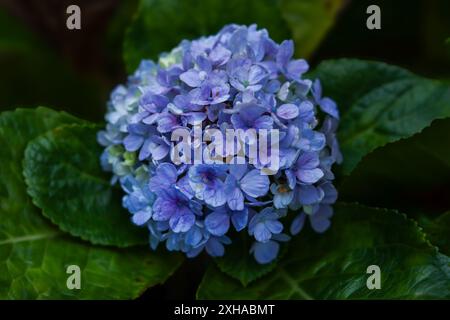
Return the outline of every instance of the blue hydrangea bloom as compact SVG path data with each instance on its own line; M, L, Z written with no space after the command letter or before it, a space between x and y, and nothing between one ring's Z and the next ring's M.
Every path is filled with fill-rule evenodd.
M294 44L290 39L278 44L269 37L268 32L255 26L227 25L215 35L191 41L185 40L170 52L162 54L157 62L144 60L125 85L118 86L111 95L106 116L106 128L98 133L98 141L105 148L101 158L102 168L113 173L111 183L119 183L124 191L123 206L131 213L131 221L139 226L148 228L150 245L153 250L162 242L169 251L182 251L189 257L194 257L204 251L213 256L222 256L233 240L230 232L245 232L253 242L249 252L261 264L269 263L277 257L281 244L304 229L306 219L314 231L322 233L330 227L337 192L333 185L334 175L331 167L342 160L336 133L339 122L339 111L335 101L324 96L320 80L304 78L309 66L304 59L294 59ZM207 142L195 140L195 126L200 122L203 128L213 128L225 134L227 129L279 130L279 171L267 176L267 159L258 159L252 163L246 153L256 142L252 136L236 136L237 147L227 145L215 155L235 159L243 159L245 163L181 163L172 160L174 155L189 156L189 150L207 150ZM171 139L172 132L185 128L193 138L178 149Z

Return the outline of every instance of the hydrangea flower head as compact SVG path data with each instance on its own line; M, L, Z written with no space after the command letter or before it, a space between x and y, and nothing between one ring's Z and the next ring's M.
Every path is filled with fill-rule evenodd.
M299 233L308 219L312 228L320 234L329 228L337 193L333 185L332 165L343 160L335 134L340 117L336 103L328 97L323 97L320 81L303 78L309 67L304 59L293 59L294 49L293 42L288 40L278 44L271 39L265 29L258 30L256 26L227 25L215 35L191 41L184 40L169 53L161 55L157 63L144 60L125 85L118 86L111 95L106 116L106 129L98 133L98 142L105 147L101 160L104 169L113 173L112 183L120 183L125 193L122 205L131 213L131 221L138 226L149 228L149 245L154 249L163 242L169 251L182 251L189 257L194 257L204 250L211 256L226 255L226 246L232 243L231 232L245 232L254 242L249 251L261 265L273 261L278 254L280 243ZM208 160L227 159L224 163L211 162L180 161L210 152L213 139L199 139L195 131L199 129L214 129L225 137L230 129L240 133L232 138L235 144L230 147L225 138L215 138L223 147L210 153ZM242 134L251 130L268 132L276 130L278 138L268 140L268 156L251 156L250 150L258 144L257 136ZM180 129L186 130L189 139L181 141L173 140L173 134ZM271 156L278 156L278 168L274 171L267 170Z

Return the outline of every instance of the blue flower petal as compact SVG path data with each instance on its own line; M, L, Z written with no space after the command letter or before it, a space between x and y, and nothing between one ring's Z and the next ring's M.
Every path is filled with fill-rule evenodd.
M234 211L234 212L231 217L231 220L233 225L238 232L242 230L247 226L248 220L248 210L246 207L244 210L240 211Z
M302 213L296 217L292 222L290 228L290 233L293 235L297 235L303 228L306 216L304 213Z
M283 119L288 120L296 118L299 114L299 109L296 105L292 104L283 104L278 108L276 112L277 116Z
M267 175L261 174L259 170L255 169L246 174L242 179L240 183L241 189L248 195L254 198L267 194L269 187L270 181Z
M331 206L323 205L321 206L320 206L319 210L310 216L309 215L311 225L314 230L319 233L323 233L324 232L329 228L331 224L330 219L333 214L333 210Z
M212 213L208 215L205 219L205 226L208 231L213 235L217 236L221 236L225 234L228 230L230 225L230 219L229 215L225 212L212 212Z
M255 242L252 247L251 251L252 251L257 262L261 264L266 264L272 262L277 257L279 250L279 245L277 242L273 241L269 241L265 243Z

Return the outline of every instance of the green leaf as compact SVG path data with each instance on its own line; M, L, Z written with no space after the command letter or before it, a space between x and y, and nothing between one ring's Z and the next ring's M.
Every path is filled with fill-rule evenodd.
M96 299L135 298L148 287L164 281L177 268L181 261L179 256L175 255L166 256L152 253L147 248L141 249L137 248L122 250L94 246L67 236L46 220L32 204L26 192L26 188L22 175L22 157L28 141L62 124L80 122L76 118L64 113L55 112L44 107L33 110L18 109L14 112L5 112L0 115L0 140L3 150L0 154L0 222L0 299L58 299L65 298ZM68 265L78 265L81 270L81 290L69 290L65 284L70 275L65 272Z
M125 247L138 244L146 244L148 240L148 231L132 224L129 213L121 205L122 192L117 188L113 188L110 183L110 174L105 173L100 166L100 156L103 149L97 142L96 137L99 127L92 125L74 125L70 126L59 127L40 136L29 143L25 151L24 166L25 181L28 186L28 192L36 206L42 209L44 215L63 230L95 244L110 245Z
M208 270L197 292L197 297L201 299L423 299L450 298L450 258L439 253L436 248L431 246L415 222L394 211L371 208L353 204L336 204L331 228L325 234L316 234L308 228L292 240L289 252L280 260L276 269L266 276L253 282L246 287L213 268ZM367 268L372 265L380 266L381 273L381 290L369 290L366 285L368 277Z
M232 244L226 247L226 252L224 256L219 258L216 258L215 261L220 270L237 279L245 286L256 279L261 277L271 271L275 268L278 260L268 264L258 264L249 252L252 244L254 240L249 237L248 234L240 232L241 233L236 233L231 237L233 240ZM285 247L283 246L281 251L279 257L283 255L285 251Z
M429 215L435 213L442 213L450 208L450 156L450 119L436 120L421 132L409 138L392 143L375 150L364 157L350 176L344 178L339 188L340 198L345 201L358 201L368 205L373 205L398 209L409 214L421 214L425 212Z
M438 217L434 219L430 219L429 217L422 217L420 223L423 227L428 236L433 244L437 246L442 253L450 256L450 211L444 213Z
M160 53L169 51L184 39L192 40L201 36L208 36L216 33L225 25L230 23L243 24L251 24L255 23L261 28L267 28L272 38L279 41L289 37L290 33L286 23L281 16L279 0L249 0L244 3L240 0L204 0L200 1L194 0L141 0L136 17L127 32L124 44L124 58L129 72L134 71L142 59L156 59Z
M281 0L281 8L282 14L292 31L292 36L295 42L296 48L296 55L300 57L308 57L313 53L334 23L337 15L347 1L343 0L305 0L301 1L295 0Z
M308 74L307 78L319 78L322 84L325 95L329 96L337 102L341 115L344 115L356 101L382 85L405 79L409 79L416 75L402 68L380 62L360 60L356 59L337 59L335 60L327 60L319 64L312 72Z
M319 78L323 83L325 95L337 100L343 115L338 135L344 157L343 168L344 174L349 174L356 166L362 157L375 149L384 145L410 136L421 131L434 120L450 116L450 87L445 84L415 76L399 68L390 66L382 63L343 59L325 62L312 75Z

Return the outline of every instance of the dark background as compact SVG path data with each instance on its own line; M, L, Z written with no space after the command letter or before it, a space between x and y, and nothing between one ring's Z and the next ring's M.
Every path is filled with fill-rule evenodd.
M122 40L127 25L133 17L138 1L102 0L0 0L0 110L42 105L67 111L83 118L95 121L101 121L105 112L109 93L116 84L126 82L125 68L122 59ZM420 74L450 82L450 44L444 42L450 36L450 1L442 0L421 1L417 0L371 1L349 0L338 16L336 23L314 54L308 58L312 67L324 59L347 57L378 60L402 66ZM188 260L164 286L154 287L140 298L193 298L206 265L206 256L199 259ZM75 3L81 8L82 30L68 30L66 26L66 7ZM370 31L366 28L366 7L371 4L380 5L382 29Z

